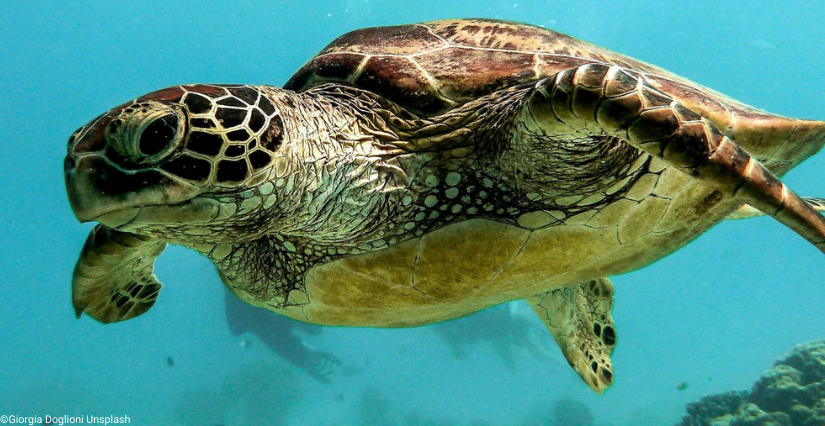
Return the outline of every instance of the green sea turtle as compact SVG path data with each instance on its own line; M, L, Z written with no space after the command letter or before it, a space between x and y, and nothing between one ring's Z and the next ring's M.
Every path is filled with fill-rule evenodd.
M69 201L79 221L99 221L86 242L74 273L71 293L78 317L83 311L101 322L121 321L142 314L154 304L161 285L152 273L154 260L169 242L192 248L213 260L224 283L242 300L299 320L324 325L394 327L414 326L455 318L510 300L526 299L549 328L570 364L592 389L601 393L613 380L610 356L617 338L611 316L613 288L607 277L641 268L677 250L730 214L751 215L754 208L783 222L821 250L825 247L825 220L776 178L821 148L825 139L825 123L790 119L764 113L658 68L549 30L516 23L474 19L363 29L345 34L323 49L281 87L241 85L181 85L150 93L106 112L70 136L64 168Z

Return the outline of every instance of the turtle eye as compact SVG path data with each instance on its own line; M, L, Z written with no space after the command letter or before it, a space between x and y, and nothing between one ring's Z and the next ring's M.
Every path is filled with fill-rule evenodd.
M140 152L145 156L153 156L168 149L174 140L177 133L177 118L173 113L154 120L144 129L140 136L138 146Z
M154 102L148 102L131 105L123 109L119 115L108 124L107 139L112 147L120 154L125 166L132 165L153 165L162 161L175 151L183 138L182 113L173 106Z

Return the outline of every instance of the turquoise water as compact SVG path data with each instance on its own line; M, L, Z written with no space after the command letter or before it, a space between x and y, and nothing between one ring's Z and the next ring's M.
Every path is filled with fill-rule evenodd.
M70 273L91 225L77 223L65 198L62 170L66 141L73 130L115 105L161 87L190 82L283 84L292 72L335 37L354 28L456 17L486 17L521 21L553 28L663 67L760 108L795 117L825 119L825 78L823 74L825 2L795 2L792 9L773 2L634 2L620 7L597 1L536 1L414 2L408 1L287 2L3 2L0 6L0 156L3 190L0 227L3 243L0 321L0 416L129 416L132 424L393 424L535 424L553 418L554 407L587 406L597 425L674 424L682 415L685 403L707 394L749 387L762 371L796 343L824 338L825 258L806 242L770 218L723 223L678 252L643 270L612 278L616 287L615 318L619 342L613 356L616 382L603 397L593 394L567 366L551 338L522 302L461 323L402 330L320 328L292 330L306 344L337 357L343 365L329 384L316 379L272 352L260 338L248 333L234 337L226 323L223 286L209 261L192 252L172 246L157 262L156 273L166 285L150 313L125 323L103 326L86 317L76 321L70 302ZM783 180L802 195L825 196L825 153L792 170ZM679 382L689 382L687 390L676 390ZM464 327L451 334L443 327Z

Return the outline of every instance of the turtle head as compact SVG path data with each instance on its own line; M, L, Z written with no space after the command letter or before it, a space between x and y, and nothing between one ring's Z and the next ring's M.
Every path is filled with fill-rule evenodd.
M272 101L265 94L267 88L254 86L187 85L172 87L148 94L110 110L79 129L70 137L64 170L68 197L76 217L81 221L97 221L113 228L128 231L159 225L164 226L207 222L215 219L221 208L218 198L225 200L259 186L268 176L283 135L283 122Z

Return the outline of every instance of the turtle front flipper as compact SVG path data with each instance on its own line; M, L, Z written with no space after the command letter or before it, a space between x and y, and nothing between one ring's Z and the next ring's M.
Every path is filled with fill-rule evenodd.
M84 311L90 316L103 323L117 322L139 316L153 306L162 285L153 274L153 263L165 248L166 243L155 240L139 235L118 231L103 225L97 225L91 232L84 245L74 271L72 282L72 301L78 319Z
M613 377L612 364L610 358L616 342L616 335L612 317L613 293L613 285L606 277L586 282L580 285L566 287L525 299L551 332L570 365L595 392L602 394L612 383Z
M621 67L604 64L588 64L560 72L554 76L539 81L528 96L522 122L524 128L530 129L539 138L549 135L558 135L571 138L605 136L616 137L637 148L700 180L725 195L752 206L773 217L792 229L825 253L825 219L747 152L721 131L710 121L681 104L668 94L654 88L635 72Z

